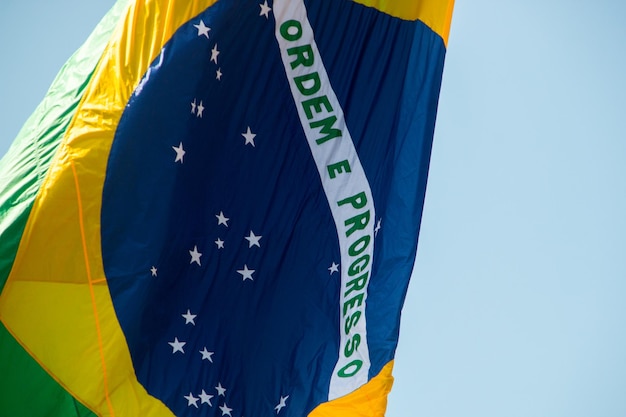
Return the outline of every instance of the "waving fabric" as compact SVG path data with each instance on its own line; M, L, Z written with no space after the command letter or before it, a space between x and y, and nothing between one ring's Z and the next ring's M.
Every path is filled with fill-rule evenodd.
M423 0L414 2L281 0L267 1L216 0L181 1L119 1L89 39L62 70L46 98L27 123L0 165L0 415L127 416L384 416L398 334L400 313L415 256L452 6L452 1Z

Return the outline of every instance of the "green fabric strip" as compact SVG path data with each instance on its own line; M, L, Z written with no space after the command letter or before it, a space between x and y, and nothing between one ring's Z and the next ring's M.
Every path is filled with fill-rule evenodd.
M27 416L32 417L43 416L86 417L95 415L83 405L77 401L43 370L37 362L17 343L4 326L0 322L0 344L1 348L0 371L0 416Z
M0 161L0 296L8 278L29 215L37 193L68 127L96 66L118 22L130 0L118 0L86 41L61 69L43 100L26 122L8 152ZM48 416L81 417L96 416L90 410L80 403L60 385L29 355L0 322L0 416L18 416L41 417Z

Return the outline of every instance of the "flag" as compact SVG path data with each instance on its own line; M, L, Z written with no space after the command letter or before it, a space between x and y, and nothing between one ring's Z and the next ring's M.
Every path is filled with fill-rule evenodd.
M127 416L383 416L390 386L400 315L415 256L453 0L420 0L413 3L369 0L266 0L130 1L120 0L61 71L47 95L0 163L0 415Z

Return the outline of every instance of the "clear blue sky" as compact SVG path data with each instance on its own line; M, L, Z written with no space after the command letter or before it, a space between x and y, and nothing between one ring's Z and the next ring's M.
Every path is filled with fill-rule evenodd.
M395 369L396 383L390 397L387 417L556 417L626 417L626 23L626 2L619 0L456 1L444 77L416 267L405 306ZM83 41L114 1L65 0L56 2L3 0L0 4L0 155L4 154L23 123L39 103L62 64Z

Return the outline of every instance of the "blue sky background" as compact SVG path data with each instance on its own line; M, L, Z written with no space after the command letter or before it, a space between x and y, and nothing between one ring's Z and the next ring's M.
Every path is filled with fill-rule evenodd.
M626 23L626 1L534 0L518 1L457 0L449 43L416 267L407 297L395 367L396 383L391 393L387 416L464 417L626 417ZM81 44L114 1L35 1L1 0L0 11L0 156L4 154L24 122L37 106L60 67Z

